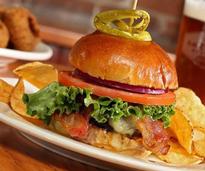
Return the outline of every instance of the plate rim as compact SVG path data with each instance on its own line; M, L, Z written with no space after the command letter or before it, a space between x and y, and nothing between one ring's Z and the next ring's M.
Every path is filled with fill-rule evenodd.
M70 150L86 156L92 157L100 160L127 167L133 169L149 170L158 171L162 171L167 170L165 171L187 170L192 171L196 170L200 170L200 168L187 167L179 166L164 165L157 163L138 158L136 158L129 156L124 156L120 154L106 150L95 147L84 143L65 136L61 135L49 130L40 127L24 119L20 116L11 110L9 106L8 105L4 103L0 103L0 104L8 106L8 110L14 115L15 115L20 119L10 117L5 114L0 112L0 121L16 129L32 136L40 139L47 142L58 146L62 148ZM3 79L8 82L12 80L16 82L17 78L0 77L0 79ZM66 143L63 142L68 142Z
M12 49L4 48L0 48L0 57L7 58L17 59L29 61L37 60L40 61L47 60L51 58L53 54L53 51L51 47L45 43L41 41L41 42L38 43L37 46L41 46L45 48L47 50L43 52L35 51L30 52L28 51L24 51Z
M28 140L35 144L52 152L65 158L68 158L75 161L88 165L98 168L103 169L109 171L115 171L110 168L106 166L100 166L97 164L89 162L85 160L81 160L80 158L74 157L68 154L66 154L65 155L64 150L66 151L68 150L61 147L57 146L54 144L50 144L50 143L39 139L35 137L32 137L32 136L25 133L19 131L19 134L26 138ZM59 151L58 149L54 148L51 147L55 146L61 150ZM72 152L77 154L80 155L82 154L77 153L72 151ZM92 158L94 157L89 157ZM69 149L68 151L70 151ZM87 157L86 155L85 157ZM97 160L96 158L95 160ZM99 161L101 161L100 159Z

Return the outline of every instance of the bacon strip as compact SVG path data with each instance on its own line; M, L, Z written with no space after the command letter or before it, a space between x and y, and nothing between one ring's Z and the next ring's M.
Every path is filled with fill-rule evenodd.
M158 121L155 121L148 117L145 117L145 118L137 120L137 130L138 128L141 133L143 138L143 143L145 147L151 151L156 154L160 154L165 155L169 150L170 146L168 143L170 138L167 132L164 128L162 122Z

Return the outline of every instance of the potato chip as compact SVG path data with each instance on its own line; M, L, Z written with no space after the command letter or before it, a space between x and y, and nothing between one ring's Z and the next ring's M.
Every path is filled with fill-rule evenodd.
M199 128L195 128L194 131L193 142L194 146L194 150L196 154L200 156L205 157L205 130Z
M24 86L23 79L21 78L16 85L13 90L10 97L10 104L12 109L17 113L23 116L28 117L32 117L30 116L26 113L26 106L23 102L22 99L24 92Z
M20 66L13 71L14 73L20 77L21 77L29 82L35 86L39 88L42 88L46 86L50 83L58 80L58 73L54 66L48 64L44 64L39 62L33 62L31 63L30 63Z
M192 139L193 131L192 124L190 122L181 111L176 109L175 113L176 114L172 116L171 121L170 128L175 135L180 145L185 148L188 153L192 153Z
M159 158L164 161L174 165L187 165L198 164L202 162L203 160L203 158L201 158L192 154L190 154L176 142L172 141L170 141L170 147L169 152L165 155L158 155Z
M193 125L193 127L200 127L205 128L205 107L201 102L201 101L192 90L185 88L179 88L179 89L175 91L176 97L176 108L177 108L182 111L185 116L190 120Z
M13 86L9 85L8 83L3 80L0 80L0 102L2 102L8 104L9 104L10 95L13 89Z

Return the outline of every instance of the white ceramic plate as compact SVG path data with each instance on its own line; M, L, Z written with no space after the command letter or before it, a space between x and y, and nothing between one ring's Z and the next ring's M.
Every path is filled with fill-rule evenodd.
M129 169L149 170L156 171L177 171L175 170L182 171L194 171L205 170L205 165L203 164L192 166L182 167L178 167L170 166L166 164L153 162L126 156L111 152L82 143L64 136L60 135L48 130L39 127L27 121L11 110L9 106L3 103L0 103L0 121L5 123L25 133L30 136L37 138L38 139L30 139L34 142L48 148L49 149L59 154L66 156L70 155L70 158L76 159L72 155L76 154L80 154L86 157L93 158L89 162L83 161L87 163L91 163L96 164L96 159L102 162L98 162L98 165L103 165L105 162L113 165L117 167L123 167ZM26 92L29 93L35 92L37 89L29 83L25 81ZM4 80L11 84L15 85L18 79L4 78ZM66 151L71 151L72 153L66 153Z
M31 61L38 60L36 61L41 61L50 59L52 56L53 52L51 48L49 46L42 42L39 42L36 47L32 52L24 51L17 50L4 48L0 48L0 57L16 59Z

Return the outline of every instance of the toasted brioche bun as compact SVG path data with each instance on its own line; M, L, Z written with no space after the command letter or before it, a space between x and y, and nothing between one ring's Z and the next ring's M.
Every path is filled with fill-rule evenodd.
M146 87L158 89L176 89L178 86L177 76L175 66L169 58L167 54L160 46L153 42L148 42L136 41L129 39L114 36L102 33L96 32L80 39L74 46L71 51L69 58L70 63L75 67L80 70L94 77L101 78L101 79L110 80L122 83L133 85Z

